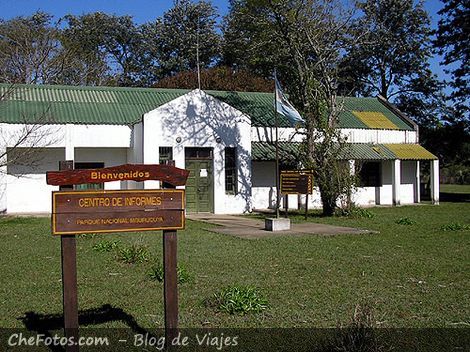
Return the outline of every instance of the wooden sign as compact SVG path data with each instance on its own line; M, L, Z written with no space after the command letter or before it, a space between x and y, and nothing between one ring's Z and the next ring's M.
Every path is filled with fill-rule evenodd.
M283 194L313 194L313 171L307 170L298 170L296 171L281 171L280 178L280 192Z
M171 165L149 164L126 164L118 166L96 169L91 169L55 171L47 171L46 176L47 184L58 186L93 183L102 183L106 182L131 180L135 181L158 180L168 183L174 186L184 186L190 171L181 169Z
M139 231L172 230L184 229L185 223L184 219L185 199L184 190L169 189L165 190L130 190L108 191L60 191L52 193L52 234L59 235L90 233L102 233Z

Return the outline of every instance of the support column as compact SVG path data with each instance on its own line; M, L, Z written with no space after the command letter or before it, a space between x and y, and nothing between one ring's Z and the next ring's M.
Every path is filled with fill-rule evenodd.
M65 160L73 161L75 160L74 155L74 148L73 131L74 125L70 124L67 124L65 128L66 128L65 133Z
M5 146L0 146L0 156L4 156L4 160L0 160L1 163L6 165L0 166L0 214L5 213L6 213L7 209L7 168L6 163L7 159L6 150L7 150Z
M418 159L416 162L416 175L415 198L415 203L420 203L421 199L420 194L420 184L421 186L420 177L420 162Z
M431 163L431 168L430 172L431 180L431 197L432 203L438 205L439 203L439 160L432 160Z
M400 197L401 175L401 162L398 158L392 162L392 195L393 205L397 206L401 204Z

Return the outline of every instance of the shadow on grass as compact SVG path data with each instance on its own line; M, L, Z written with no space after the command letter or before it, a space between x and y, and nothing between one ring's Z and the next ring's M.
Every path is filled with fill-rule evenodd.
M81 327L100 324L115 321L120 321L127 325L127 327L137 334L148 334L149 336L153 336L153 334L139 325L136 321L133 316L127 313L120 308L114 307L108 304L105 304L100 307L79 311L79 326ZM53 333L63 330L64 322L63 314L43 314L30 311L19 318L22 322L27 330L39 334L44 334L45 337L52 337ZM61 346L54 346L52 345L48 347L53 351L64 351L65 349Z
M443 202L455 202L457 203L470 202L470 193L458 193L440 192L440 201Z

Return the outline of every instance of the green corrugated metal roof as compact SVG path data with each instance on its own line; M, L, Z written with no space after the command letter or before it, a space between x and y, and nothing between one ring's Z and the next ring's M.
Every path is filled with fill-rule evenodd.
M44 116L47 122L61 124L66 123L89 124L111 124L128 125L139 121L142 115L189 92L189 90L169 89L134 88L100 87L59 86L41 85L16 85L11 89L11 85L0 84L0 96L8 92L5 100L0 103L0 121L10 123L34 121L40 116Z
M341 159L362 160L393 160L397 158L393 152L392 152L382 144L351 143L347 143L344 148ZM252 142L252 160L261 161L275 160L275 144L268 142ZM298 160L302 149L302 143L292 142L279 142L280 160L289 159L293 159Z
M397 159L404 160L432 160L438 158L418 144L380 144L358 143L347 143L344 147L340 158L346 160L393 160ZM275 160L275 144L268 142L252 142L252 159L255 161L269 161ZM280 160L287 161L294 160L298 160L302 150L302 143L290 142L279 142L280 156Z
M251 146L252 148L252 159L258 161L270 161L275 160L276 152L275 148L275 144L270 142L252 142ZM279 142L279 154L280 160L289 161L298 160L298 155L301 153L302 143L286 142Z
M439 159L435 155L430 152L423 147L417 144L384 144L391 152L395 154L397 159L406 160L432 160Z
M360 160L393 160L397 157L387 148L382 144L355 143L348 143L345 147L343 153L344 154L343 159Z
M26 121L34 121L39 115L46 114L51 123L111 124L132 124L139 120L143 114L175 99L189 92L189 90L141 88L57 86L45 85L16 85L9 96L7 101L0 102L0 122L15 123ZM274 114L273 93L206 91L210 95L228 104L250 116L253 126L269 127L274 125ZM387 108L377 98L352 98L348 97L343 99L345 111L341 113L339 125L343 128L369 128L350 111L370 111L381 112L400 129L412 130L413 128ZM283 116L279 116L279 127L290 127L289 123ZM0 96L11 86L7 84L0 84Z
M347 97L342 98L344 112L341 113L340 120L340 127L345 128L370 128L366 125L352 113L352 111L365 112L381 112L395 125L400 129L405 130L414 130L411 126L391 111L376 98L367 98Z

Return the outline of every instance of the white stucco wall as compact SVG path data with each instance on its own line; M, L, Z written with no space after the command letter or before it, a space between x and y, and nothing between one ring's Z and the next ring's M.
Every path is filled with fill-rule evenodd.
M267 161L253 161L253 208L260 209L273 208L275 203L276 196L275 181L275 163ZM357 204L363 206L386 205L392 205L392 161L384 161L382 164L382 187L358 187L353 195L353 201ZM416 190L417 184L416 169L417 165L417 161L402 161L400 192L401 200L401 204L411 204L417 202L417 194ZM309 195L309 208L317 208L321 207L321 200L319 191L316 186L312 195ZM290 195L288 204L290 209L297 209L298 205L298 200L297 195ZM305 205L305 197L301 195L301 205ZM280 205L284 206L282 200Z
M401 177L400 194L401 204L411 204L416 202L416 194L415 189L420 185L417 185L416 170L417 165L416 161L401 161Z
M58 187L46 185L46 171L57 170L59 161L65 159L65 148L43 148L37 155L37 160L38 166L32 166L24 167L11 165L7 169L7 174L6 179L7 183L6 202L6 206L8 213L49 213L51 210L51 191L58 190ZM105 167L118 165L126 163L127 159L127 149L123 148L75 148L75 162L105 162ZM105 189L126 189L126 182L116 181L105 183Z
M251 123L249 117L228 105L199 90L195 90L144 115L143 122L143 138L144 142L143 153L143 162L147 164L155 164L159 162L159 146L173 147L173 157L176 167L185 168L185 147L206 147L213 148L214 197L214 213L239 213L251 210ZM237 147L238 189L238 195L227 195L225 192L224 147ZM145 188L158 188L160 182L154 181L145 181ZM216 142L217 137L221 137L221 143ZM179 136L180 142L175 141Z
M416 131L388 130L360 129L342 129L341 131L343 136L347 138L348 143L376 143L380 144L395 143L418 143L418 137Z
M58 164L59 160L63 160L65 153L65 148L46 148L37 153L37 159L38 166L31 166L25 167L10 165L7 169L6 182L7 180L6 205L8 213L49 213L51 210L51 192L59 188L55 186L50 186L46 184L46 171L58 169Z
M373 129L341 129L342 136L346 137L348 143L376 143L380 144L395 143L418 143L418 135L416 131L393 130ZM251 132L251 137L254 142L258 141L263 142L275 141L275 128L267 127L252 127ZM304 129L297 130L294 128L279 128L279 140L282 141L301 142L304 138Z

